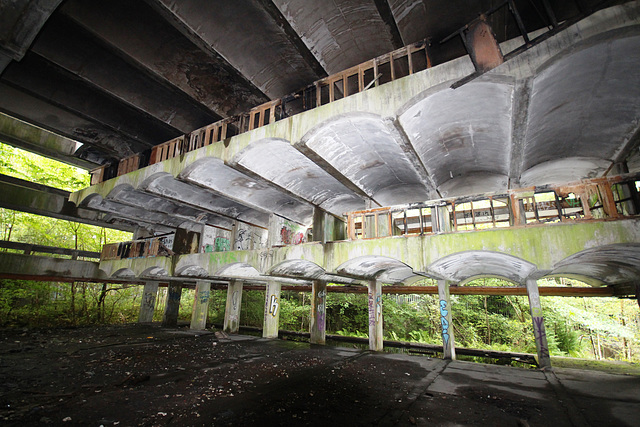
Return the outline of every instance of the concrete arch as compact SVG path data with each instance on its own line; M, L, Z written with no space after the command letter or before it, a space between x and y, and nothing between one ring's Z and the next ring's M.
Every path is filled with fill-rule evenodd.
M235 279L245 280L248 279L258 279L265 280L259 271L254 267L247 263L241 262L234 263L228 264L221 268L213 274L213 276L232 280Z
M310 261L299 259L294 259L290 260L286 260L270 268L265 275L298 279L307 279L312 280L321 278L326 274L326 270L320 266Z
M472 82L454 90L443 85L438 86L439 90L430 89L412 100L399 111L398 120L407 137L435 185L443 196L458 195L468 191L469 183L463 178L471 176L480 176L484 178L480 181L476 180L474 190L481 192L492 192L506 190L509 171L509 156L511 143L512 101L514 89L514 79L510 77L496 76L485 80Z
M196 277L201 278L210 276L207 270L197 265L187 265L180 268L176 270L176 275L179 276L192 277Z
M178 176L179 181L189 183L208 190L217 194L223 194L228 199L236 203L251 206L256 210L266 213L274 212L281 216L291 219L301 224L308 224L312 221L313 209L311 205L275 188L262 179L245 174L225 164L221 159L214 157L205 157L195 161L184 169Z
M414 272L412 267L398 260L393 258L375 255L366 255L354 258L347 261L342 264L336 269L336 273L343 276L365 280L377 280L387 283L402 283L411 278L418 275Z
M612 244L584 250L568 257L554 265L553 269L547 276L575 278L593 286L616 285L636 282L640 276L640 244L636 243Z
M522 259L505 253L489 251L465 251L446 256L432 263L428 269L429 274L456 283L463 284L475 279L485 277L493 277L505 279L518 285L524 284L527 278L537 271L536 265Z
M129 268L120 268L111 275L111 278L116 279L132 279L136 277L136 275L134 271Z
M302 137L295 147L321 166L346 180L382 205L390 205L427 200L430 194L424 179L400 145L398 131L380 116L372 113L356 112L340 115L325 121L314 127ZM394 187L396 191L387 191Z
M266 138L252 142L233 157L230 164L249 175L256 175L277 185L289 192L336 215L341 215L345 212L362 209L365 205L363 199L357 195L334 177L295 148L287 140L278 138Z
M168 272L164 268L157 266L153 266L155 267L150 267L144 270L139 276L139 277L144 278L150 278L155 277L159 278L166 277L168 276Z
M546 172L551 175L558 174L566 181L574 181L598 174L604 164L616 158L638 128L637 121L640 116L640 75L636 72L640 64L640 26L634 26L600 34L575 45L556 55L540 67L532 83L523 153L523 176L530 182L534 173L530 171L539 165L547 165ZM581 168L566 170L567 162L561 159L577 158L597 159L596 163L590 166L584 161ZM569 171L574 173L568 177Z

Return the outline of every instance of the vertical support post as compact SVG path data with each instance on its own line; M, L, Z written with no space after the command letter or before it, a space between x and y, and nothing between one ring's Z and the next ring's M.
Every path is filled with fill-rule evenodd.
M311 312L310 327L310 343L325 345L326 329L326 282L317 280L313 280L312 285Z
M280 307L280 300L281 284L271 281L266 284L264 317L263 332L263 338L278 338Z
M158 282L146 282L144 286L143 294L139 314L138 323L149 323L153 321L153 317L158 288Z
M323 210L317 207L314 207L313 224L313 241L324 243L326 243L325 223L326 221L325 214Z
M227 333L232 334L238 333L240 324L240 315L242 295L243 285L242 281L235 280L229 283L227 293L223 330Z
M374 280L370 280L368 288L368 303L369 325L369 348L373 351L383 351L383 329L382 306L382 291L381 282Z
M162 327L177 327L180 302L182 293L182 284L174 282L170 282L168 286L166 302L163 317L162 323Z
M438 280L439 309L442 329L443 347L443 358L446 360L456 360L455 349L454 336L452 322L451 306L449 288L449 282L445 280Z
M190 329L195 330L202 330L206 329L206 325L210 295L211 282L198 280L196 284Z
M526 279L526 285L532 320L537 353L538 357L538 366L543 369L551 367L550 355L549 353L545 327L542 312L537 281L534 279Z

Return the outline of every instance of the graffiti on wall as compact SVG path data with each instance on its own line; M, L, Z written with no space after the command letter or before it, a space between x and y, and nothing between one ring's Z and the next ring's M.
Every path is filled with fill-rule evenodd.
M266 230L258 229L246 228L239 225L236 236L235 246L235 250L249 250L262 248L266 247L267 241L265 234L268 232Z
M450 335L449 334L449 321L446 319L449 313L447 307L447 300L440 300L440 310L441 318L442 334L445 347L449 344Z
M280 239L282 244L287 245L296 245L300 244L304 242L304 234L299 231L296 232L289 228L285 226L283 226L280 231Z
M230 240L224 237L217 236L214 241L214 247L216 252L229 251L231 250L231 247Z

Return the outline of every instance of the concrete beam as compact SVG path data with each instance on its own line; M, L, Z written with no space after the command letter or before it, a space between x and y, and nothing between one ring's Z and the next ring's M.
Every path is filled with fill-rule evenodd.
M9 209L70 221L78 222L102 227L120 229L126 231L133 231L133 227L120 224L107 223L101 214L85 209L76 207L73 203L69 202L69 193L65 191L0 174L0 206Z
M147 115L128 105L124 105L113 97L78 79L72 74L51 63L35 54L29 52L22 61L11 64L2 75L2 80L10 85L47 103L55 105L64 110L92 122L101 124L113 134L121 135L123 139L131 140L141 148L149 148L157 144L179 136L180 132L165 125L165 123ZM55 122L47 123L49 127L56 126Z
M156 0L149 3L157 10L183 34L204 51L210 51L222 57L270 98L277 98L291 93L326 75L324 70L278 10L270 0L239 0L232 2L215 3L199 0L176 1L172 0ZM238 19L242 20L243 25L238 25Z
M98 8L95 3L75 0L65 2L60 11L68 16L104 42L123 54L134 64L145 69L167 84L174 86L205 106L213 113L221 118L241 113L269 100L260 90L249 82L223 58L210 50L204 51L194 44L173 27L166 25L166 21L145 2L132 2L124 0L115 0L100 3Z
M98 164L77 157L78 150L82 147L81 143L45 130L9 116L5 114L0 113L0 142L1 142L75 166L89 170L98 166Z
M106 45L100 42L76 23L64 15L59 14L51 18L41 35L32 46L32 52L64 69L93 87L146 114L164 123L167 129L187 133L219 120L219 116L212 114L210 110L194 100L183 92L168 85L163 84L139 68L129 63Z
M0 110L6 114L55 133L95 147L104 153L103 161L113 157L119 159L128 157L147 148L147 147L113 132L109 128L68 111L55 105L51 104L9 85L3 81L0 85L0 97L3 101Z
M16 61L20 61L34 40L49 17L56 9L62 0L2 0L0 3L0 55ZM0 60L0 64L7 65L8 63ZM0 75L5 67L0 66Z
M109 280L105 273L100 268L98 262L83 261L49 257L2 252L0 255L0 278L5 279L30 280L59 281L66 281L105 282Z

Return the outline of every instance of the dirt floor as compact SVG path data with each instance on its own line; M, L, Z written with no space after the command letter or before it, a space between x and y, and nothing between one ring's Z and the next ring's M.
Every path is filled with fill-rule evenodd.
M567 369L556 373L395 354L378 354L353 348L321 346L282 340L267 340L241 335L228 338L211 333L195 333L186 328L172 330L153 325L129 325L94 328L0 331L0 425L160 426L165 425L335 425L502 425L507 426L636 425L640 416L640 377L599 373L577 375L583 371Z

